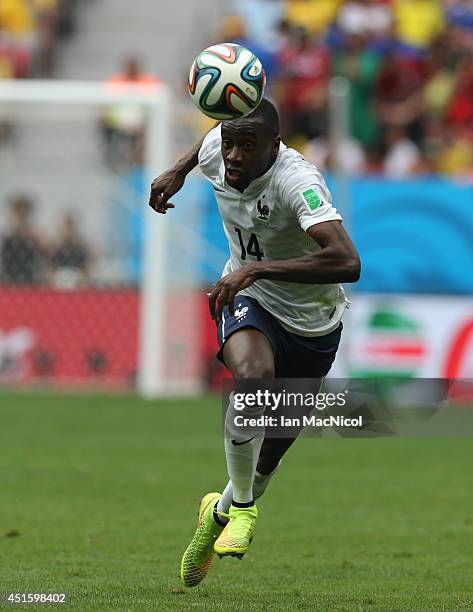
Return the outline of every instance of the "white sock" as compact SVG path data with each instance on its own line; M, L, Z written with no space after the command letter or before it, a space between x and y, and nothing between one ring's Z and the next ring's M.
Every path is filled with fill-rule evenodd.
M256 419L264 413L264 407L246 407L242 410L236 410L233 401L230 401L225 422L225 450L228 474L232 484L232 494L234 502L243 503L253 502L253 483L260 451L264 436L265 429L263 425L247 425L243 428L235 417Z
M229 480L222 494L222 496L218 502L216 507L218 512L228 513L233 497L233 491L232 482L233 481ZM228 519L221 517L222 522L224 522Z
M235 502L242 503L248 503L253 501L253 483L260 450L264 435L262 432L261 435L256 434L249 442L236 447L232 442L235 438L229 439L225 439L225 450L228 474L232 483L232 498Z
M253 499L255 500L259 498L263 495L273 476L277 471L281 464L281 460L274 470L270 474L264 475L256 471L253 484ZM230 480L227 484L217 505L217 511L221 512L228 513L233 497L233 490L232 481ZM225 517L220 517L222 522L226 521Z

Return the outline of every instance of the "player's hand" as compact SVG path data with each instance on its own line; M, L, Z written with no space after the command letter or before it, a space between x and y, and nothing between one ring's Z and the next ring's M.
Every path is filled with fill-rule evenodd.
M212 291L208 294L209 300L209 308L212 318L218 322L221 320L224 307L228 306L231 315L234 315L234 302L236 294L241 290L246 288L255 282L256 276L254 264L251 264L235 271L220 279Z
M181 189L184 184L186 176L174 168L173 168L162 174L153 181L151 187L151 191L149 205L155 211L165 215L168 209L175 208L174 204L168 201L173 196Z

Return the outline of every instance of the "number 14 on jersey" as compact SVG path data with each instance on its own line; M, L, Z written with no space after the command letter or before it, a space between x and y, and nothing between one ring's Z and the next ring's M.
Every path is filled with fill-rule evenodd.
M241 249L241 259L246 260L247 255L256 257L259 262L264 256L264 254L260 247L256 234L252 233L251 234L246 247L244 241L242 233L240 228L234 227L238 237Z

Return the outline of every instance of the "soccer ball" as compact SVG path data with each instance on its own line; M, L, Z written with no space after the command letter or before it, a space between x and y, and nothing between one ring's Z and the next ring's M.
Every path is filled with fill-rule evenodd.
M209 117L220 120L229 120L245 116L257 107L262 98L266 80L264 69L259 59L249 50L243 46L231 43L225 43L209 47L200 53L193 62L190 70L188 87L191 98L197 108Z

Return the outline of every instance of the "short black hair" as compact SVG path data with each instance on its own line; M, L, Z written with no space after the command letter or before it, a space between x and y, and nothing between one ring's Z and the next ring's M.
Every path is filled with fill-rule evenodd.
M267 127L272 137L275 138L279 136L280 130L280 123L278 111L272 102L266 98L263 98L257 107L252 112L245 116L245 119L259 119Z

